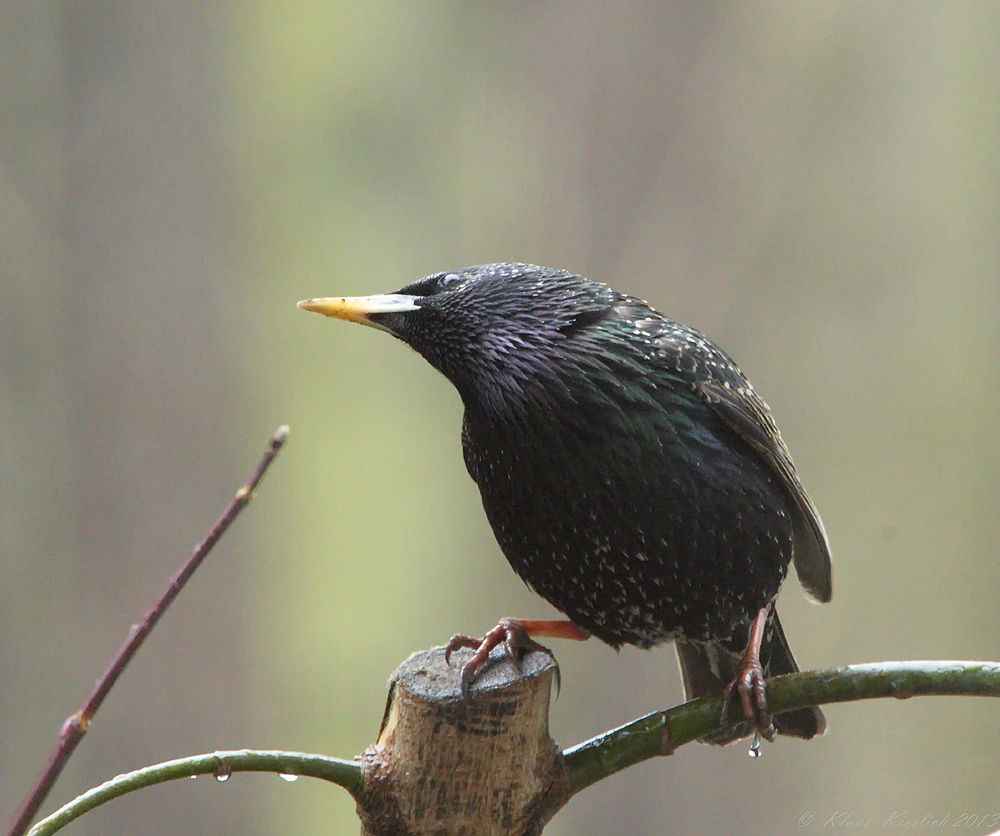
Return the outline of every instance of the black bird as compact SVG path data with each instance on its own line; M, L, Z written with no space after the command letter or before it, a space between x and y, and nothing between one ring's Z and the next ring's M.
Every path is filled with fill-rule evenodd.
M730 357L698 332L666 318L644 302L567 272L527 264L486 264L433 275L382 296L303 300L300 308L382 329L410 345L454 384L464 403L462 442L466 467L480 490L485 511L502 550L519 577L567 616L569 623L504 619L483 641L457 635L448 647L473 646L479 650L462 674L469 682L493 646L505 641L510 652L534 643L530 636L595 637L617 648L627 643L644 648L674 640L687 698L725 690L727 701L738 693L747 721L722 728L707 741L724 744L755 731L771 739L776 731L806 739L823 732L826 720L816 706L769 717L763 677L797 670L772 604L792 559L805 592L822 603L832 595L829 545L818 512L803 488L768 408Z

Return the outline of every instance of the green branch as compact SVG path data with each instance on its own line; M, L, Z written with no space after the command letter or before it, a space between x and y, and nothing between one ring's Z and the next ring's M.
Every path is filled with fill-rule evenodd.
M955 695L1000 697L1000 662L933 661L929 662L890 662L797 673L767 680L768 707L775 713L812 705L890 697L901 699L924 695ZM656 712L566 750L564 754L574 794L608 776L650 758L670 754L680 746L702 737L718 728L721 705L721 697L704 697L665 711ZM738 720L739 700L730 709L734 720Z
M767 696L770 709L776 713L811 705L890 697L901 699L925 695L1000 696L1000 662L890 662L792 674L767 680ZM33 827L27 836L49 836L84 813L122 795L157 783L199 775L213 775L223 780L235 772L255 771L321 778L340 785L356 797L363 787L360 762L290 752L237 750L216 752L162 763L119 776L83 794ZM705 697L662 712L658 711L564 751L574 794L604 778L649 758L671 754L677 748L719 728L720 697ZM739 720L739 704L730 708L734 720Z
M237 750L199 755L161 763L118 776L83 794L31 828L28 836L49 836L83 814L111 800L136 790L167 781L204 775L212 775L224 781L234 772L272 772L284 775L314 777L333 782L345 788L353 795L359 790L361 782L361 768L358 762L294 752Z

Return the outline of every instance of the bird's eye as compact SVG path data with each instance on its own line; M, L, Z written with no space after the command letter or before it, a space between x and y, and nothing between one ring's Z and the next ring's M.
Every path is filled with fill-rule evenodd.
M429 297L441 292L451 290L463 283L463 275L456 273L444 273L426 277L404 287L400 289L397 293L410 296Z

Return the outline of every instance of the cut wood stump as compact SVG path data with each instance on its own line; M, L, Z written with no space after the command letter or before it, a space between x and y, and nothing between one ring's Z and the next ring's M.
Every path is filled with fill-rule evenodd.
M471 688L467 700L461 694L461 668L473 651L457 650L447 665L443 647L415 653L394 672L378 742L362 753L363 787L356 797L364 836L460 836L526 836L537 834L572 794L562 754L548 733L548 717L551 687L557 670L554 660L543 652L526 653L520 670L497 648Z

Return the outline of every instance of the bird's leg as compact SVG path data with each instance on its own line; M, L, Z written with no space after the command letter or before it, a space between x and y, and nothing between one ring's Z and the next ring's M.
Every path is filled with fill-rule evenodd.
M450 663L450 655L459 648L471 648L476 651L462 669L462 693L467 698L469 688L476 675L487 660L491 651L502 643L506 654L519 670L523 653L530 650L543 652L554 658L551 650L533 640L532 636L577 640L581 641L589 638L589 634L568 620L553 621L537 620L524 620L508 617L501 619L496 626L480 639L456 633L445 648L445 662ZM556 673L558 690L558 669L557 665Z
M770 742L776 738L776 730L767 707L764 675L760 660L760 650L772 606L770 602L760 610L752 623L748 647L737 669L737 676L724 688L721 721L722 726L726 723L729 705L735 693L739 694L745 717L753 730Z

